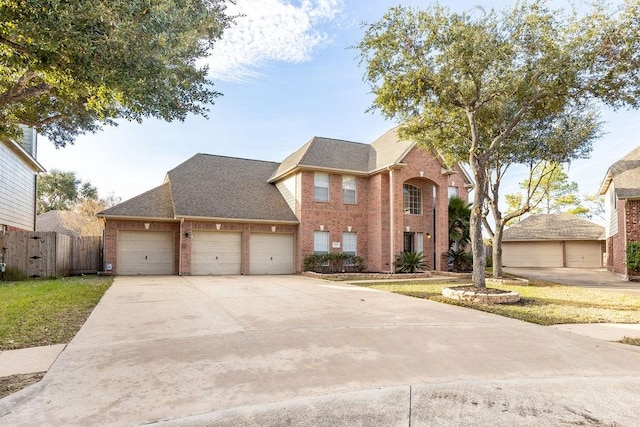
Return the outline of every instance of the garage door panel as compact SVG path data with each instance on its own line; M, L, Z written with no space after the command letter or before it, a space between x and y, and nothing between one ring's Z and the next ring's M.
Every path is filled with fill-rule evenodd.
M578 268L598 268L602 266L602 248L600 242L588 241L568 241L565 248L566 252L566 257L567 267Z
M118 235L118 254L117 273L123 275L133 275L174 274L174 251L173 232L139 231L120 231Z
M563 267L563 250L561 242L503 242L503 266L508 267Z
M281 234L251 234L250 241L250 270L251 274L292 274L295 272L294 261L294 242L293 235Z
M207 232L201 231L192 233L192 242L191 275L233 275L241 273L242 250L242 234L237 232Z

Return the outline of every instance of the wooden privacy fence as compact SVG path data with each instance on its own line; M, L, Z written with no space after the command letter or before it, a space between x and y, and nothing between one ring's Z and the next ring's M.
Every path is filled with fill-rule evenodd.
M71 274L85 274L96 273L102 266L101 256L102 240L101 236L79 237L73 237L53 232L33 232L15 231L0 235L0 261L6 264L5 279L16 280L27 278L47 278L67 276Z

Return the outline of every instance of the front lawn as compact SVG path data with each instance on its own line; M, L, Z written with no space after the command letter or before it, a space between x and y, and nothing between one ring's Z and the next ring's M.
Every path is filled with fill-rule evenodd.
M434 282L386 283L366 284L362 286L470 308L542 325L548 325L568 323L640 323L640 298L570 286L565 286L547 282L533 281L527 286L510 285L489 285L493 288L516 291L522 296L518 303L490 305L452 300L445 298L441 295L442 288L469 284L469 280L456 282Z
M0 282L0 350L6 350L65 343L69 342L85 322L91 312L113 281L113 277L93 276L79 276L50 280L40 280L16 282Z

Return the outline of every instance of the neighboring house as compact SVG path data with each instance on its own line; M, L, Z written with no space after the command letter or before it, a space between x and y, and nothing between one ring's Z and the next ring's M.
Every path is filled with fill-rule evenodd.
M502 245L504 267L567 267L598 268L602 266L604 231L603 227L588 220L564 213L562 214L542 214L530 216L505 230Z
M315 137L280 163L198 154L168 172L162 185L102 212L99 216L105 217L105 263L118 274L173 274L196 275L219 274L291 274L302 270L304 257L316 253L342 252L365 257L368 271L393 271L395 257L402 251L421 251L436 270L447 269L440 255L448 250L448 199L452 194L467 200L471 181L462 168L446 169L439 158L408 141L399 141L394 128L369 145L341 140Z
M84 236L101 236L103 229L102 220L96 217L87 217L82 215L77 212L69 210L52 210L36 216L36 231L55 232L75 237Z
M36 202L36 186L37 174L46 170L36 161L37 147L37 139L35 130L24 127L22 140L18 141L0 139L0 233L7 231L17 231L22 230L31 231L35 230Z
M626 259L626 248L628 243L640 241L640 147L638 147L610 166L600 187L599 194L604 196L605 200L606 236L606 265L609 270L621 275L627 276Z

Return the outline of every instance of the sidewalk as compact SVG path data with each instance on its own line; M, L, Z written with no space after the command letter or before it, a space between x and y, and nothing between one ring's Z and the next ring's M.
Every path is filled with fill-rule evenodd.
M25 374L48 371L51 366L66 346L65 344L46 346L4 351L0 352L0 377L4 377L19 374Z
M19 374L27 374L48 371L51 366L60 354L65 349L66 344L55 345L3 351L0 352L0 377L4 377ZM552 325L549 327L574 333L580 335L611 342L616 342L626 337L640 338L640 324L623 324L601 323L593 323L591 324L568 324Z

